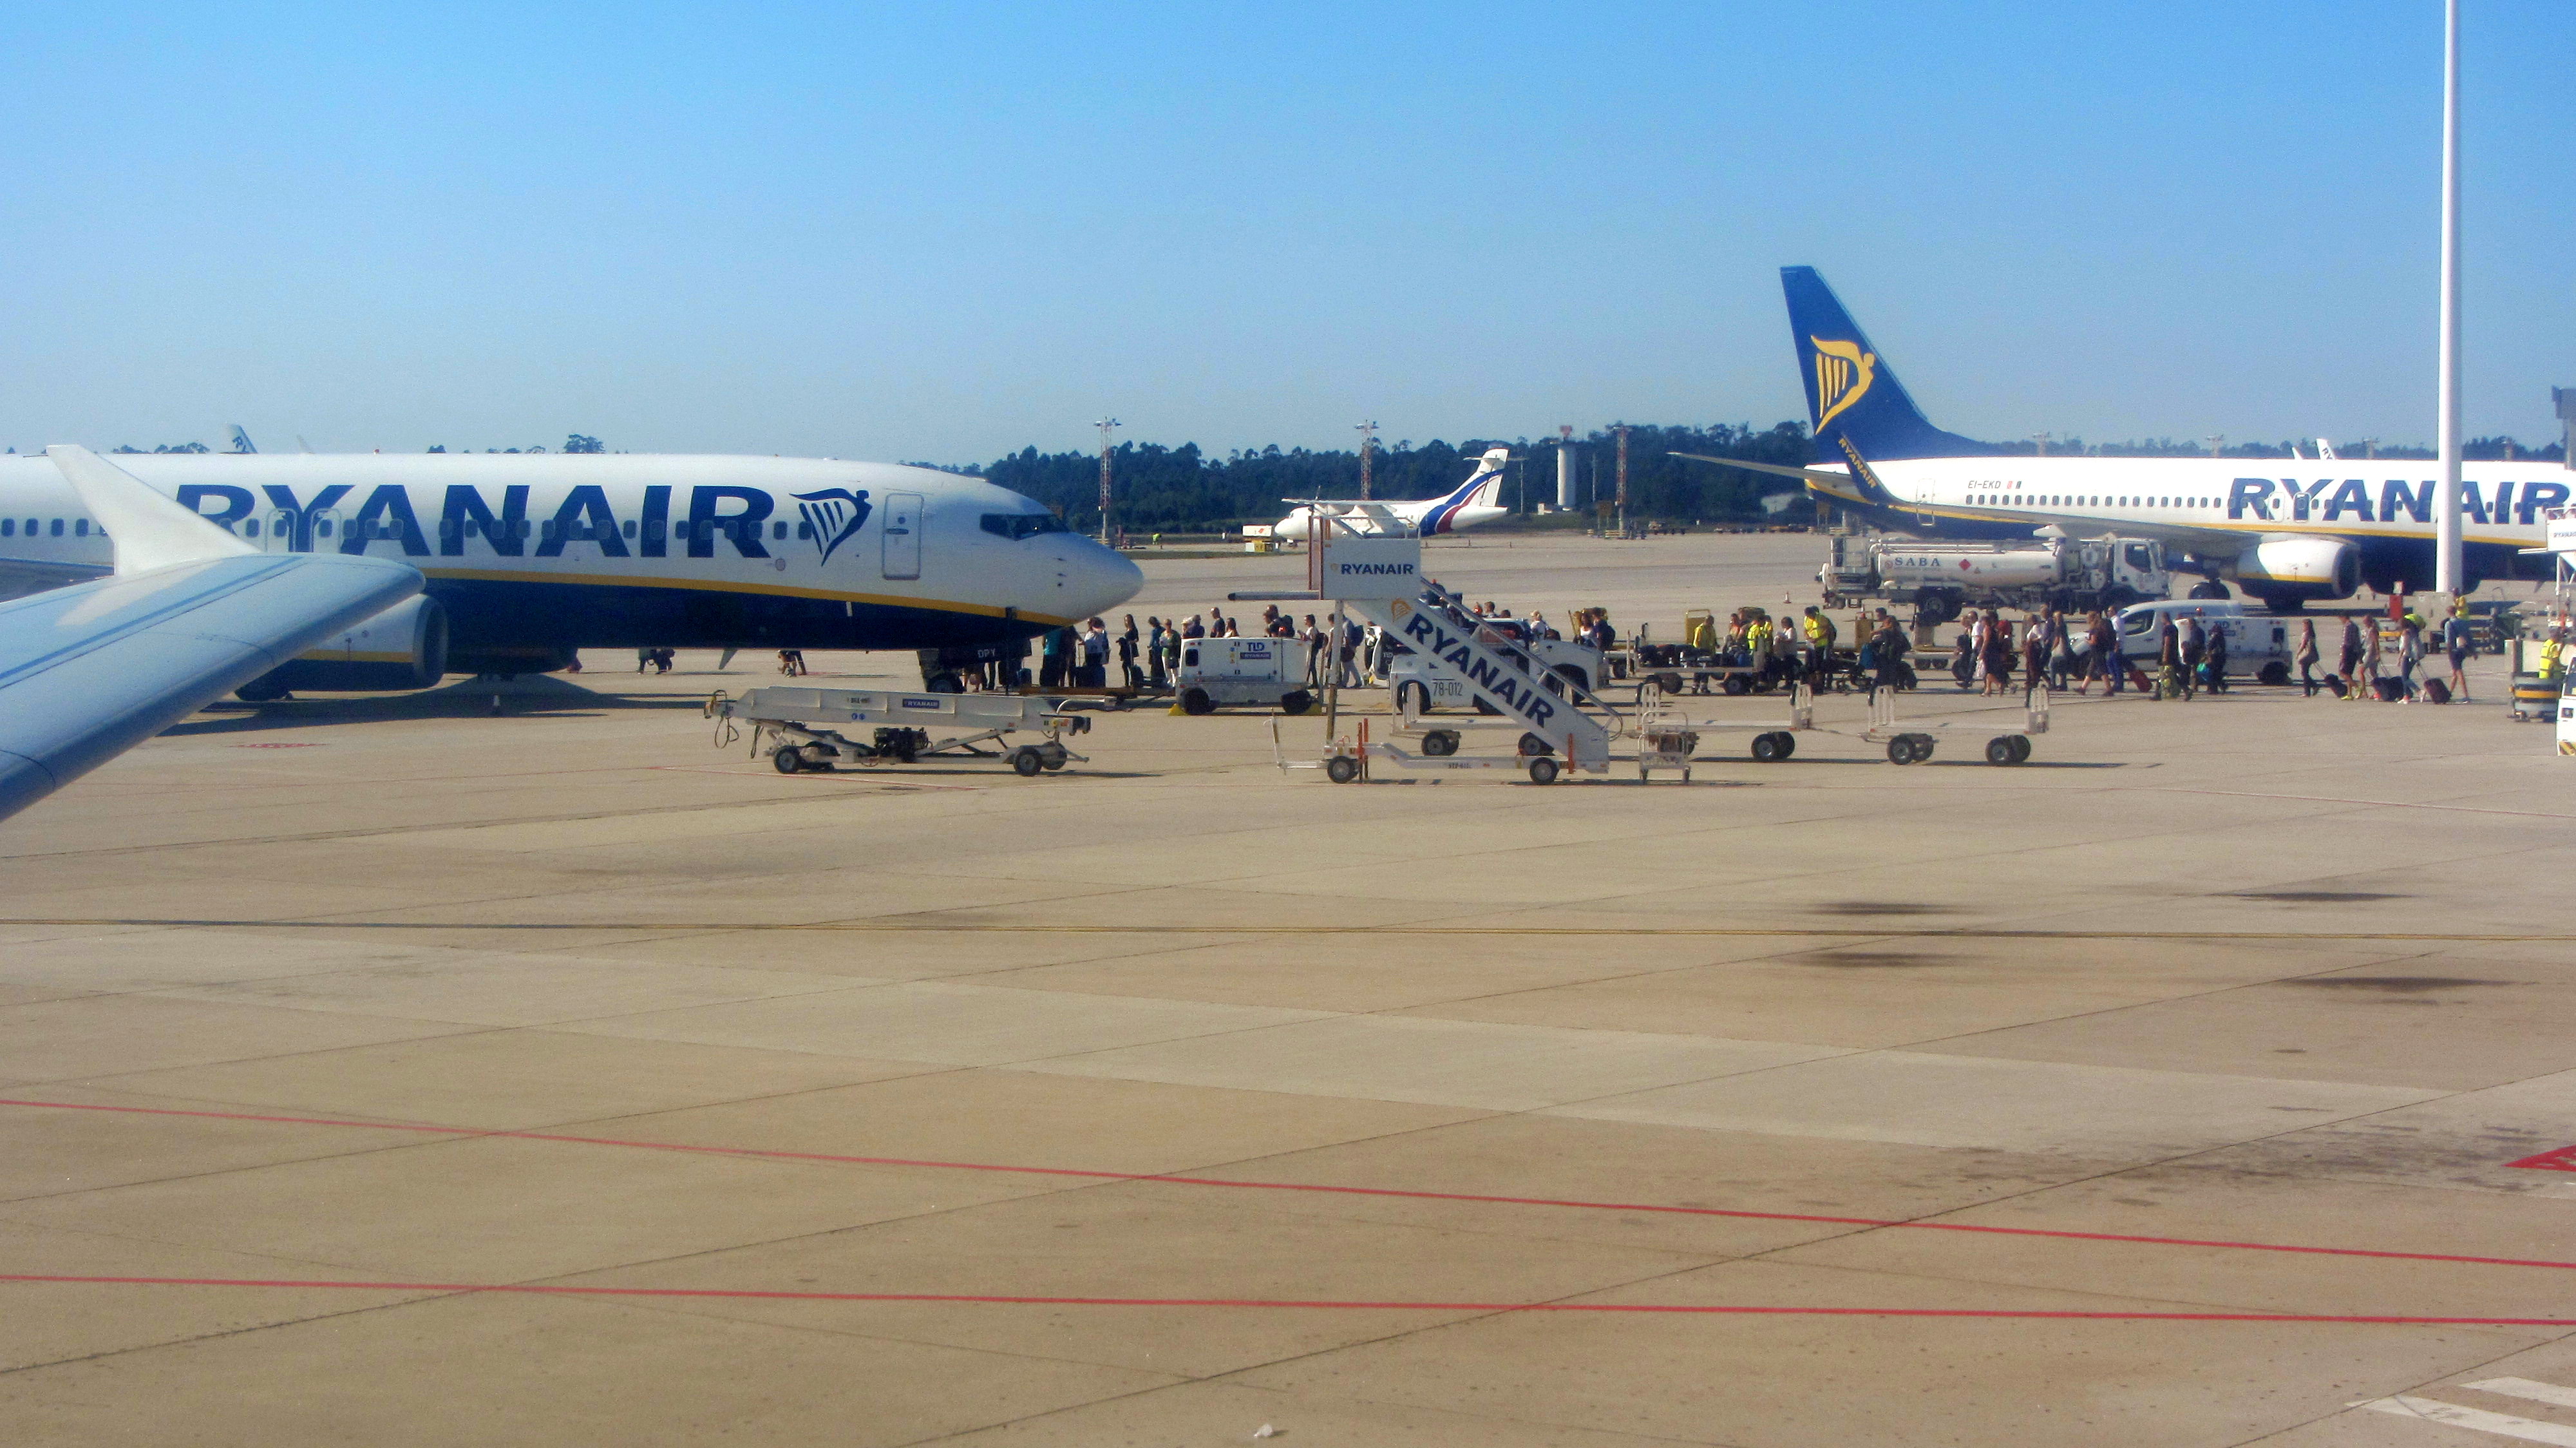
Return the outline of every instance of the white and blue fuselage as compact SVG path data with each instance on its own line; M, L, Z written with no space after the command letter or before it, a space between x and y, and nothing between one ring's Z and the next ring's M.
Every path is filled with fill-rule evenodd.
M673 646L917 649L1006 643L1116 607L1142 586L1134 563L1075 533L1037 502L972 477L901 465L755 456L586 454L119 454L110 459L152 488L265 551L367 555L411 562L446 615L450 651L460 671L554 668L576 647ZM0 577L19 591L99 574L110 564L110 545L47 457L0 457Z

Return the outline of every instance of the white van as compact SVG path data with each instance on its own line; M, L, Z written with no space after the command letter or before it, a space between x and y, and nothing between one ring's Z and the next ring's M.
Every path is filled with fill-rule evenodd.
M2116 622L2121 653L2144 672L2152 673L2159 652L2161 627L2167 619L2198 618L2204 629L2222 630L2227 637L2229 675L2271 685L2289 684L2294 676L2293 654L2296 648L2301 616L2275 614L2262 604L2233 600L2180 600L2145 601L2119 611ZM2321 654L2330 647L2330 641L2321 634Z
M1265 637L1185 639L1175 684L1176 700L1186 714L1203 715L1225 705L1275 706L1288 715L1302 714L1314 705L1316 699L1305 683L1306 645L1300 640Z

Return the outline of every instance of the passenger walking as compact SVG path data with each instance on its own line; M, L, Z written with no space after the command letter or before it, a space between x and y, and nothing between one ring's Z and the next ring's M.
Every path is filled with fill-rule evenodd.
M2340 646L2338 676L2344 688L2347 701L2357 699L2362 695L2363 685L2359 671L2364 657L2365 647L2359 622L2348 614L2344 621L2342 642Z
M1067 682L1068 661L1073 649L1073 631L1069 625L1050 630L1041 639L1040 688L1050 690L1066 687Z
M2298 666L2305 697L2313 698L2319 686L2313 670L2320 657L2313 619L2302 619L2299 639L2294 651L2293 660Z
M2417 691L2415 672L2424 659L2423 637L2419 619L2410 613L2400 625L2399 650L2400 678L2404 699L2409 703L2415 699Z
M1123 686L1131 690L1142 690L1144 679L1138 660L1141 637L1134 615L1125 615L1122 631L1115 641L1122 672Z
M1879 628L1871 643L1875 672L1874 687L1894 689L1903 687L1906 666L1904 660L1910 646L1894 619L1881 609L1879 616Z
M2026 694L2040 689L2046 682L2049 660L2049 635L2045 618L2036 616L2025 621L2022 645L2022 664L2023 686Z
M2182 632L2174 619L2167 617L2159 630L2158 653L2158 670L2154 697L2159 700L2172 699L2186 699L2190 698L2187 668L2183 659Z
M1307 615L1301 635L1305 648L1306 658L1304 678L1309 689L1322 688L1327 681L1325 672L1330 654L1330 639L1325 629L1319 625L1314 615Z
M1079 685L1083 687L1102 688L1106 686L1106 671L1110 642L1102 619L1093 616L1089 621L1080 641L1082 670Z
M2067 689L2073 678L2076 658L2074 641L2070 636L2069 623L2062 610L2050 610L2047 625L2050 641L2048 659L2050 688L2060 691Z
M1198 639L1206 636L1206 630L1200 615L1194 613L1181 628L1180 637L1184 639Z
M1167 686L1165 655L1170 630L1159 617L1149 615L1146 649L1148 688L1160 691Z
M2365 640L2365 650L2360 659L2360 685L2358 696L2377 701L2385 654L2385 645L2376 617L2369 624Z
M2001 694L2008 691L2012 666L2012 648L2009 624L1996 612L1989 614L1983 625L1980 662L1983 694Z
M2470 699L2464 667L2474 642L2468 618L2456 609L2443 625L2441 642L2449 667L2448 686L2455 701L2466 702Z
M2200 668L2205 657L2207 633L2198 615L2183 618L2179 627L2180 658L2184 686L2187 698L2197 691Z
M2227 693L2226 671L2228 659L2227 631L2223 622L2211 625L2203 663L2208 690L2214 694Z

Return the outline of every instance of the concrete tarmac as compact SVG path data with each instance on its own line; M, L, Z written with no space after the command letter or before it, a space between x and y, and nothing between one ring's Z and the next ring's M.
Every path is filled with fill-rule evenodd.
M2517 1163L2576 1144L2576 767L2504 712L2497 660L2479 661L2470 706L2347 704L2264 687L2183 703L2060 697L2031 765L1989 768L1976 748L2019 710L1929 687L1902 708L1950 726L1934 761L1905 769L1830 733L1765 766L1717 735L1693 782L1525 784L1508 772L1342 787L1272 768L1269 715L1115 712L1077 743L1094 762L1030 781L983 762L790 777L712 738L699 699L773 680L759 655L648 678L605 651L572 676L392 696L214 709L0 829L0 1416L11 1444L788 1443L1014 1445L1342 1445L2361 1444L2576 1443L2576 1174ZM1812 538L1444 544L1432 571L1469 595L1550 614L1596 603L1672 637L1684 610L1811 596ZM1294 587L1295 559L1154 561L1138 615L1215 607L1226 589ZM908 659L814 655L819 682L896 677ZM1711 719L1779 713L1761 698L1690 702Z

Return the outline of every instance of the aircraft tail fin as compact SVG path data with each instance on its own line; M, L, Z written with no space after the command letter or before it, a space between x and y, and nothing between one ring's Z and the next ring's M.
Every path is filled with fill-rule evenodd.
M1932 425L1817 271L1809 267L1783 267L1782 281L1819 461L1849 462L1838 440L1846 438L1862 453L1879 460L1983 454L1992 448Z
M1469 506L1499 506L1499 489L1509 457L1508 447L1496 447L1485 452L1468 479L1450 494L1442 498L1423 514L1418 530L1424 537L1451 531L1456 513Z

